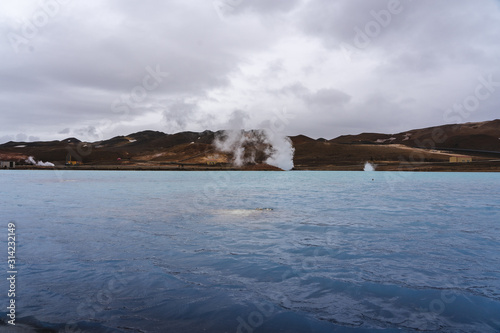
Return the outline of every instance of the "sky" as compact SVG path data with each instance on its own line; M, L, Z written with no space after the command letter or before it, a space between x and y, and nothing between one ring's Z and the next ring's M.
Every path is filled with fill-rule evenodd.
M121 0L0 1L0 142L17 141L60 140L73 136L86 141L96 141L145 130L155 130L167 133L229 129L265 129L287 135L303 134L315 138L331 139L340 135L367 132L397 133L412 129L444 124L492 120L500 117L500 1L496 0L202 0L153 0L143 1Z

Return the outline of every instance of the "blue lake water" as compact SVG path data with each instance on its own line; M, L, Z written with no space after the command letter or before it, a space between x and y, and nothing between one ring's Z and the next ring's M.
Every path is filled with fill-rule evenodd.
M11 170L0 172L0 211L5 237L1 237L5 263L7 267L7 223L15 222L17 247L16 306L16 328L7 325L7 268L1 280L1 332L34 331L42 327L48 332L415 332L500 332L500 173L304 172L213 172L31 171Z

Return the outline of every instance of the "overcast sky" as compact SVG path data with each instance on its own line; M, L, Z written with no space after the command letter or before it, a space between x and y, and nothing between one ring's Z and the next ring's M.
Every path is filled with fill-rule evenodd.
M450 123L490 120L500 118L500 2L496 0L379 0L159 0L143 1L121 0L59 0L31 1L0 1L0 142L62 139L70 137L93 141L149 129L167 132L214 130L229 128L265 128L291 135L302 134L330 139L340 135L367 132L396 133L411 129Z

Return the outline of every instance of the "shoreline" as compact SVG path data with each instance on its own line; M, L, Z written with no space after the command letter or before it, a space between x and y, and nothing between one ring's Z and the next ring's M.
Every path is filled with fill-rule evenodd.
M0 170L44 170L105 171L281 171L276 169L271 169L246 167L222 166L196 165L185 165L181 167L172 165L110 165L81 165L75 166L57 165L53 167L26 165L16 165L16 168ZM422 163L390 163L392 162L381 163L373 162L376 168L374 171L411 172L500 172L500 159L493 161L483 161L464 163L420 162ZM309 166L311 165L297 165L290 171L364 171L364 163L362 164Z

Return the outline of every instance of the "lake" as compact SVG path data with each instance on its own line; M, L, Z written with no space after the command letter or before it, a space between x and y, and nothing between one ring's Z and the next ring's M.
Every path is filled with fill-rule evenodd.
M0 209L3 227L2 246L7 253L8 223L15 223L16 245L16 327L8 325L8 273L5 267L1 284L2 304L0 328L2 332L34 331L42 327L48 332L404 332L500 332L500 173L296 172L204 172L8 170L0 172Z

